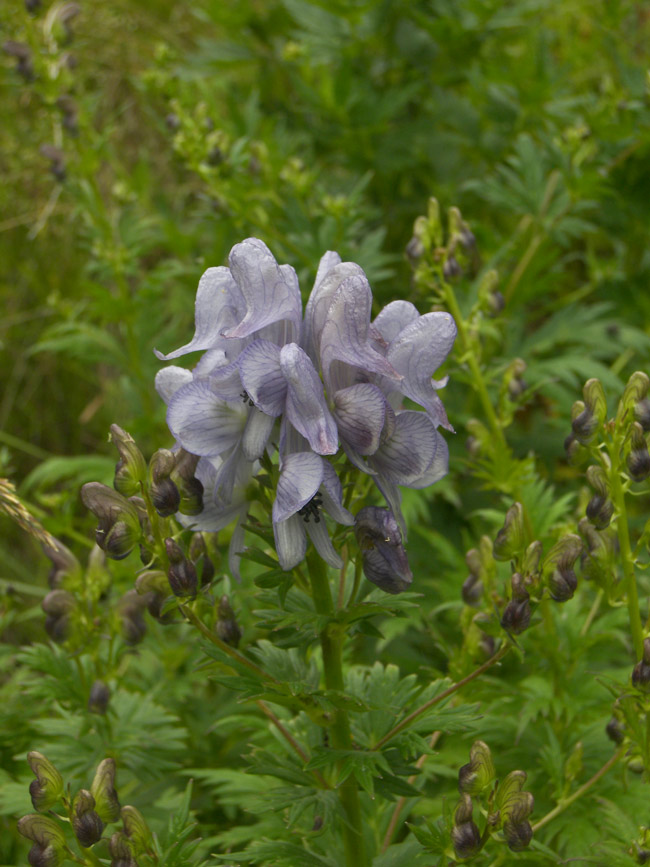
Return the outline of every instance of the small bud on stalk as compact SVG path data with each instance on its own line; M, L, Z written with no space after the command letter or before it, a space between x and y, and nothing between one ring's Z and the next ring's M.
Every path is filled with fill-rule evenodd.
M30 783L29 791L34 808L39 811L46 811L55 805L63 793L64 785L62 776L50 761L43 755L36 751L31 751L27 756L27 760L36 779Z
M472 799L469 794L464 793L456 809L454 817L454 825L451 831L451 836L455 853L460 858L467 859L478 853L481 847L481 834L479 829L472 819L473 809Z
M410 570L406 553L402 543L401 531L394 516L389 510L372 506L361 509L357 514L355 520L355 533L361 552L365 577L386 592L396 594L408 589L412 582L412 574Z
M632 684L638 689L644 692L650 692L650 638L645 638L643 644L643 655L642 660L637 663L634 668L632 674Z
M187 558L178 544L171 537L164 541L169 563L169 567L167 571L167 575L172 592L179 597L192 597L196 596L198 584L196 569L193 563Z
M95 680L91 687L88 702L88 710L94 713L101 714L105 714L109 704L111 692L107 684L100 680Z
M73 803L72 827L81 846L87 848L93 845L101 838L105 825L95 810L95 799L89 790L81 789L75 797Z
M117 821L120 814L120 807L115 785L115 776L116 770L115 761L111 758L106 758L99 764L90 791L95 801L95 809L97 813L104 822L109 823Z
M526 630L530 623L531 615L531 611L529 599L529 594L525 587L524 580L520 573L514 573L511 580L512 596L511 600L507 604L501 618L501 626L507 631L516 635L520 634Z
M627 460L627 466L629 474L633 481L639 482L643 481L650 476L650 456L642 425L638 422L634 422L631 431L631 448Z
M520 503L515 503L508 510L505 517L504 524L497 534L493 548L493 555L496 560L505 561L512 559L515 555L523 551L526 541L523 507Z
M218 637L227 644L237 648L242 636L242 632L236 620L235 614L231 606L227 595L223 595L218 603L217 614L216 632Z

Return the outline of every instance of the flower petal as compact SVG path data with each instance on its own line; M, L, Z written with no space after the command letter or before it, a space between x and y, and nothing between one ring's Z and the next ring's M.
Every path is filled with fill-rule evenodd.
M272 342L265 340L255 340L241 354L238 361L242 385L257 407L268 415L276 417L284 413L287 389L287 384L280 367L280 348Z
M379 446L386 415L386 401L380 389L376 386L369 383L354 385L337 391L334 397L334 415L340 436L358 453L362 455L373 454Z
M242 450L245 458L249 461L254 461L262 456L275 422L275 418L266 414L255 408L252 408L244 432L242 442Z
M274 534L277 554L281 567L285 570L291 569L305 558L307 543L303 521L296 515L292 515L286 520L273 523Z
M419 314L415 306L409 302L402 300L397 300L386 305L377 316L373 323L373 327L381 336L386 345L396 338L405 327L419 318Z
M365 276L351 276L341 283L333 296L322 331L320 343L320 352L322 368L326 384L330 387L329 369L333 361L338 360L362 369L394 378L399 380L400 376L386 359L371 347L369 340L370 315L372 300L371 290Z
M172 433L184 448L193 454L208 457L219 455L236 444L242 435L247 418L247 410L241 402L226 402L216 393L210 379L199 379L191 382L178 389L171 399L167 413L167 423Z
M332 567L339 569L343 568L343 561L332 545L324 518L321 517L317 523L312 517L305 525L308 534L321 558Z
M350 527L354 522L354 516L346 509L342 505L342 488L340 480L335 470L328 462L323 461L323 480L321 486L321 492L323 500L323 508L330 516L336 522Z
M342 263L337 253L326 253L320 263L315 283L306 306L302 334L302 344L314 362L318 361L322 331L328 316L328 311L334 295L343 281L350 276L355 276L366 279L363 270L355 263L348 262ZM330 268L330 263L334 263Z
M396 416L394 432L369 459L369 464L388 480L400 485L408 486L422 477L432 463L438 444L435 427L427 414L415 411L403 411Z
M291 423L308 441L312 449L319 454L335 454L338 449L338 434L337 427L325 400L323 385L308 355L294 342L283 347L280 353L280 365L287 384L286 414Z
M260 239L250 238L234 246L229 257L230 270L246 302L246 314L239 324L224 333L227 338L245 337L252 334L265 326L283 319L287 319L299 324L302 312L302 305L297 276L293 268L287 265L279 266L268 247Z
M219 342L225 328L240 319L244 309L243 299L240 291L229 269L225 267L214 267L208 269L201 277L197 291L195 306L195 334L191 342L165 355L157 350L153 350L160 360L169 360L196 351L212 348Z
M449 451L447 442L438 431L435 431L436 445L435 453L429 466L426 470L423 475L416 480L409 483L407 487L418 489L428 487L447 475L449 467Z
M311 500L318 490L322 482L325 462L320 456L311 452L301 452L287 455L283 461L274 504L272 514L274 522L282 522L296 513Z
M434 424L450 428L444 408L436 393L436 389L440 385L432 380L432 375L444 361L452 348L457 331L455 322L449 313L442 312L434 312L423 315L417 320L407 325L389 345L386 357L396 370L404 377L400 385L402 392L427 410Z
M175 393L180 387L192 381L193 377L192 371L173 365L171 365L158 371L155 377L155 388L162 399L168 404Z

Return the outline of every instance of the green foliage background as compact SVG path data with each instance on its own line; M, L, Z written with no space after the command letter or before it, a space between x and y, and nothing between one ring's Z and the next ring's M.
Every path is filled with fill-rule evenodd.
M418 605L355 635L349 663L395 665L422 686L437 677L461 678L478 662L463 643L461 585L467 573L463 554L485 534L493 538L517 489L546 547L581 518L588 498L583 476L563 458L571 408L587 378L600 377L613 410L629 373L650 368L648 206L650 198L650 109L648 85L650 14L645 3L628 0L347 0L195 1L191 3L82 0L66 36L62 3L44 3L33 15L14 0L0 10L1 37L30 45L34 76L27 82L7 52L0 68L0 285L4 314L0 323L0 475L10 478L33 513L85 563L94 525L77 498L79 486L90 479L111 483L115 456L105 437L113 421L132 433L146 456L171 442L153 380L159 365L152 352L186 343L193 329L193 292L204 268L223 263L232 245L251 234L264 239L279 261L294 264L307 294L321 254L330 248L364 267L379 305L407 297L425 313L434 299L415 283L405 249L431 194L446 208L458 205L476 236L480 260L468 264L455 287L462 312L468 316L484 272L495 268L506 309L482 333L487 380L494 403L509 412L512 464L474 464L465 448L469 420L483 414L462 357L452 359L444 401L452 424L450 477L428 492L407 492L405 507ZM15 831L15 818L30 809L25 752L38 748L76 785L88 784L96 764L108 754L118 761L120 788L161 835L171 814L181 815L187 779L195 779L190 810L203 840L192 859L258 844L246 864L318 864L305 855L315 814L333 822L333 804L308 802L304 812L277 794L278 813L268 809L269 774L283 761L288 782L306 786L263 715L204 671L205 656L188 626L165 627L148 618L146 639L132 651L123 644L113 602L105 621L115 659L107 658L102 635L69 651L47 643L39 602L47 591L48 564L35 540L3 516L0 525L0 863L23 864L26 850ZM582 580L577 595L520 638L521 652L469 688L425 769L424 798L412 804L411 822L440 816L444 799L454 805L456 773L476 736L490 743L499 773L525 768L539 818L599 769L613 752L604 732L613 702L607 683L627 684L634 661L624 608L604 605L584 633L597 588ZM486 857L483 862L637 864L627 851L649 819L642 779L620 767L539 833L540 850ZM248 643L274 636L253 612L268 605L251 569L241 588L223 578ZM518 356L526 361L526 398L511 407L503 398L508 366ZM89 685L99 676L112 682L111 714L102 718L87 712ZM111 565L111 600L132 587L137 558ZM373 861L379 867L419 860L411 838ZM55 145L65 156L65 180L52 177L42 145ZM314 738L305 714L286 713L301 738ZM65 127L64 94L76 103L76 135ZM630 521L641 530L648 498L636 499ZM390 804L370 829L382 841ZM647 581L641 572L642 614L647 615ZM264 851L266 837L290 848ZM163 863L196 863L176 854Z

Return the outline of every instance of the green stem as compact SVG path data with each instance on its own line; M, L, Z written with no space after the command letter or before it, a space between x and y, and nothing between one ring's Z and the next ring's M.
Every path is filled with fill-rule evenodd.
M366 867L367 863L365 851L361 810L357 786L352 775L339 788L339 796L348 820L343 826L343 840L347 867ZM329 624L319 633L322 652L325 684L328 690L344 692L344 683L342 661L343 633L338 630L334 632ZM312 596L316 610L321 615L331 616L334 612L334 605L326 565L317 554L311 552L307 559L312 590ZM334 749L347 750L353 749L347 710L339 709L334 713L330 731L330 741Z
M603 776L611 769L624 754L627 748L622 746L594 776L578 789L569 797L563 800L552 810L536 823L532 826L535 833L582 796L586 792Z
M486 383L467 330L466 324L456 298L452 286L443 280L442 284L444 288L445 300L450 312L454 318L458 329L458 336L462 354L466 360L472 375L472 385L478 396L482 406L484 414L497 441L497 450L507 450L508 448L504 433L489 395Z
M277 679L266 672L238 651L224 642L202 622L198 616L187 606L179 603L179 608L182 613L201 633L205 638L218 647L226 654L255 673L259 677L264 680L278 683Z
M375 744L373 749L378 750L405 728L415 719L422 714L451 695L483 673L500 660L509 652L511 644L504 644L493 656L467 676L440 693L412 712L400 722Z
M612 500L617 514L616 524L625 581L625 587L632 640L636 659L640 660L643 655L643 630L640 612L634 564L630 541L624 491L622 485L617 461L613 461L610 474L610 484Z

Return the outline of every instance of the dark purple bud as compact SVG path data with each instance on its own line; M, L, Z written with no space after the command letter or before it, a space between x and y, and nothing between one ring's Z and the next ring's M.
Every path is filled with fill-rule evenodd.
M236 620L235 614L231 606L227 595L223 595L218 603L217 614L216 632L218 637L227 644L237 647L242 637L242 632Z
M462 269L458 261L452 253L447 258L443 265L443 275L446 281L450 281L458 277L462 274Z
M635 665L632 675L632 685L643 692L650 692L650 638L645 638L643 645L643 655L642 660Z
M34 14L40 9L41 5L41 0L25 0L25 7L28 13Z
M183 449L180 449L176 456L176 461L172 476L179 490L181 498L179 510L184 515L192 516L200 514L203 509L203 484L194 476L199 458Z
M415 266L423 256L425 252L425 249L421 239L414 235L407 244L405 252L407 259Z
M650 431L650 399L644 398L636 403L634 406L634 415L635 419L641 426L645 432Z
M515 635L520 634L526 630L530 624L531 614L529 595L525 587L522 576L518 573L514 573L511 580L512 593L512 597L504 610L501 620L501 626L507 631Z
M72 826L79 843L85 848L92 846L101 839L105 825L95 810L95 800L90 791L82 789L74 798L73 807Z
M467 605L476 606L479 604L483 593L483 584L479 577L474 574L470 574L465 580L462 586L461 593L463 600Z
M146 624L144 618L144 610L146 606L146 600L135 590L130 590L122 596L117 605L117 609L121 619L122 635L126 643L130 645L134 645L140 642L146 633Z
M181 123L179 117L174 113L168 113L165 118L165 123L168 129L173 132L177 131L180 127Z
M70 630L70 616L66 615L60 616L48 615L44 622L44 626L45 630L49 636L54 642L59 643L65 641L69 634Z
M31 751L27 756L27 760L36 778L30 783L29 790L33 806L39 812L47 810L54 806L62 795L64 786L62 776L51 762L43 755L36 751Z
M516 852L522 851L527 848L533 836L533 830L528 820L518 823L508 820L503 824L503 832L510 850Z
M164 541L170 566L167 571L167 575L170 586L174 595L182 598L196 596L198 585L198 580L195 565L187 559L179 545L173 539L169 538Z
M408 589L412 582L412 576L398 523L392 513L387 509L371 506L360 509L355 519L355 534L362 554L363 570L365 577L386 592L396 594Z
M139 511L136 505L118 492L100 483L92 482L81 486L81 498L84 504L98 519L98 526L96 530L96 540L98 545L112 559L124 559L140 541L142 534Z
M595 494L588 503L586 510L586 514L589 519L598 530L602 530L609 526L614 512L614 505L611 499L600 494Z
M625 734L624 729L620 721L616 717L612 717L608 723L605 729L607 735L614 743L618 745L622 744L625 738Z
M117 865L136 865L134 858L134 849L133 844L123 831L115 831L110 838L108 846L110 855L112 856L111 867L117 867Z
M497 316L504 310L506 302L502 292L496 289L488 294L488 303L490 312L492 316Z
M31 867L58 867L66 861L63 853L58 850L55 846L51 845L43 846L35 843L31 848L28 854L28 861Z
M472 820L453 827L451 831L451 838L455 853L460 859L467 859L477 854L481 848L481 834L477 826Z
M110 690L106 683L100 680L96 680L92 685L90 690L88 702L88 710L93 713L102 714L106 713L110 699Z
M598 418L590 408L586 407L582 401L577 401L573 406L572 414L573 418L572 423L572 430L575 437L580 444L587 445L592 441L596 434L600 426L600 422Z
M61 589L57 589L49 592L42 601L41 606L44 612L49 615L56 617L60 617L67 614L77 606L76 598L69 592Z
M645 438L643 427L639 422L635 422L632 427L631 440L631 449L627 459L627 466L629 474L633 481L639 482L644 480L650 476L650 456Z
M57 181L62 182L66 179L65 157L62 151L53 145L45 144L40 147L40 154L50 161L50 171Z
M572 568L562 569L557 568L548 579L548 585L551 593L551 597L556 601L561 602L566 601L572 598L577 587L577 578Z
M575 460L580 450L580 444L573 433L571 433L564 439L564 447L567 461L571 463Z
M169 478L161 480L158 484L153 481L150 488L153 506L161 517L168 517L176 513L179 509L181 501L181 496L176 484Z
M490 749L484 741L475 741L470 750L470 761L459 769L459 791L468 795L479 794L492 783L496 775Z
M13 40L8 40L2 45L5 52L16 59L16 69L19 74L28 81L32 80L34 76L31 58L31 51L27 45Z

